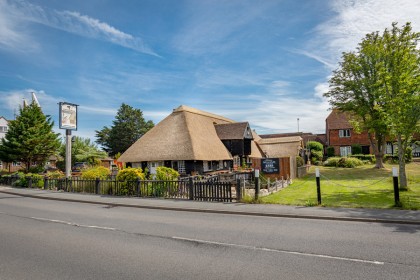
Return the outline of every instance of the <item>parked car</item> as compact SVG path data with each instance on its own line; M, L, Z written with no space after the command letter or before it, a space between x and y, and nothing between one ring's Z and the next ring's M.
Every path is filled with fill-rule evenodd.
M73 165L72 170L72 172L80 172L88 167L88 164L85 162L77 162Z

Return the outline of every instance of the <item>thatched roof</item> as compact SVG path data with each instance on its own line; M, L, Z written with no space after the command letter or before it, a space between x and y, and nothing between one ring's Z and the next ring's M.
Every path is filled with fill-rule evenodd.
M238 122L236 123L215 124L215 128L218 136L221 140L240 140L245 138L248 139L252 139L252 135L248 122Z
M260 148L263 152L265 154L269 157L280 157L295 156L299 155L299 152L302 147L302 138L299 136L294 136L292 137L270 138L261 139L257 142Z
M221 141L216 133L215 124L233 123L235 121L213 114L185 106L181 106L176 109L167 117L144 135L136 142L124 153L120 156L119 161L126 162L158 161L169 160L226 160L233 158Z

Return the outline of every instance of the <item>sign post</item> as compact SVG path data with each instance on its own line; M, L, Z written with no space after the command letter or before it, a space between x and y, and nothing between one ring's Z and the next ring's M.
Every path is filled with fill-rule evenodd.
M71 178L71 139L72 138L71 133L72 130L77 130L77 106L79 105L63 102L59 102L59 129L66 129L66 144L65 167L65 172L66 178Z

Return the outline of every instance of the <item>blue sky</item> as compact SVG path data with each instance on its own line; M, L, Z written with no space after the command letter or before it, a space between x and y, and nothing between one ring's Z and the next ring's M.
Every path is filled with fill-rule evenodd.
M411 21L415 31L420 31L420 0L350 0L346 1L308 0L261 0L193 0L189 1L153 0L88 0L61 1L57 0L0 0L0 116L12 119L23 98L30 99L31 92L35 92L45 113L52 116L56 124L56 131L65 134L58 127L58 101L79 104L79 129L72 134L94 139L95 131L111 125L118 109L123 102L143 111L146 119L157 123L181 104L224 116L237 121L248 121L258 134L296 132L298 117L300 132L324 133L329 104L321 95L328 90L328 79L339 61L342 52L354 50L364 34L390 27L393 20L402 24Z

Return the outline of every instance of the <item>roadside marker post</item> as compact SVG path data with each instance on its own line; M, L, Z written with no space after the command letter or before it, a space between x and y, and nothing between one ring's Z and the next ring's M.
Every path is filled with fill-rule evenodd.
M394 191L395 205L398 206L400 205L399 191L398 180L398 171L396 167L393 167L392 169L393 181Z
M317 191L317 195L318 205L321 205L321 196L320 179L320 173L319 168L316 168L315 172L316 174L316 179Z
M260 189L259 180L259 169L255 169L255 200L258 200L259 196Z

